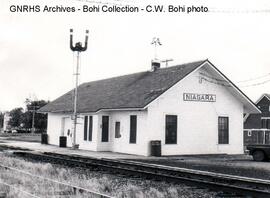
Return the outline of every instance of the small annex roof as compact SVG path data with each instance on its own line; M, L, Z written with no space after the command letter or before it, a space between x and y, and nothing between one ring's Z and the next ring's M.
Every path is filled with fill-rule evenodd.
M257 100L255 103L258 108L259 108L258 105L258 104L265 96L270 102L270 94L266 93L263 93ZM244 123L246 121L250 114L251 113L247 113L244 117Z
M266 93L265 93L263 94L262 94L260 98L257 100L255 104L258 105L258 104L265 96L270 102L270 94Z
M82 113L97 112L103 110L139 109L143 109L154 100L178 82L183 79L191 73L203 66L207 63L208 66L215 68L216 71L222 75L231 83L224 75L220 72L207 60L204 60L195 62L169 67L158 69L155 71L147 71L101 80L81 84L78 88L78 102L77 109L78 113ZM38 112L47 113L51 112L58 113L71 113L73 110L73 99L74 89L39 109ZM247 104L250 113L259 111L255 104L234 85L233 86L234 88L244 104Z

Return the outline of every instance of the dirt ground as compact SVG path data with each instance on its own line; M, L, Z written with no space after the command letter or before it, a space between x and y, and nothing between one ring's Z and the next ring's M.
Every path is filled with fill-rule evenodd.
M39 134L22 133L21 133L0 133L0 140L12 140L17 141L34 142L41 142L41 135Z
M270 180L270 161L264 162L257 162L253 161L252 157L248 155L205 155L201 156L190 156L168 157L162 157L155 159L152 158L144 160L137 159L133 161L138 161L156 164L186 168L201 170L220 173L235 175L240 176L251 177Z

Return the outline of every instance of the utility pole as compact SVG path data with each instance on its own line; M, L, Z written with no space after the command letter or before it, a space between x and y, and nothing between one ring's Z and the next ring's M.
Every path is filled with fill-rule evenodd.
M34 124L35 122L35 116L36 110L41 106L33 105L33 110L31 110L32 112L32 124L31 133L34 134L35 128Z
M35 130L35 125L34 127L35 123L35 115L36 111L40 106L35 103L38 101L37 99L33 100L27 98L25 103L29 105L30 108L32 108L32 109L28 109L31 113L32 111L32 120L31 129L31 133L34 134Z
M162 60L161 62L166 64L166 67L168 67L168 62L173 61L173 59L164 59L166 60Z
M80 56L80 52L86 51L87 49L88 40L88 36L89 30L86 30L85 44L84 47L83 47L81 42L77 42L74 47L73 42L73 29L70 29L70 48L72 51L77 53L77 60L76 67L76 71L74 75L76 76L75 84L74 97L74 104L73 121L73 135L72 148L75 149L77 148L76 141L76 134L77 118L78 114L77 113L77 108L78 90L78 82L79 72Z
M34 134L35 128L34 127L35 113L35 105L34 108L32 112L32 124L31 133Z

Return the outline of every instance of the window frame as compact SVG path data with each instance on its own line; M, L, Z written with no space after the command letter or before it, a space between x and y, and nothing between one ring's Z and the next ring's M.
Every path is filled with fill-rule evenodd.
M115 128L114 126L115 133L115 138L120 138L121 136L121 122L119 121L115 121ZM119 125L120 126L117 125L118 123Z
M228 145L230 142L230 137L229 133L230 129L229 131L230 126L229 122L230 122L229 116L218 116L218 144L221 145ZM224 129L221 128L221 124L220 121L221 119L225 119L226 121L227 122L222 124L226 124L226 128ZM227 134L227 138L225 138L226 136ZM226 132L225 134L223 133ZM219 136L222 135L221 137Z
M130 115L130 130L129 135L130 135L129 139L129 143L132 144L136 144L137 142L137 130L138 126L137 128L138 122L137 123L138 118L137 120L137 115ZM135 128L132 128L132 118L136 118L135 121Z
M87 115L85 115L84 118L84 133L83 140L86 141L88 140L88 119L89 119Z
M91 142L92 141L93 131L93 116L91 115L84 115L84 128L83 126L84 130L83 139L85 142L89 142L87 141Z
M270 117L261 117L261 129L270 129Z
M165 144L168 145L174 145L178 144L178 115L176 114L165 114ZM168 128L167 130L168 125L167 120L169 117L175 117L176 119L176 126L174 127L176 131L175 130L175 135L174 135L175 137L170 137L169 139L169 134L167 132ZM174 138L174 141L171 141L171 139L172 139Z
M92 142L90 141L92 141L93 133L93 116L89 115L91 116L88 116L88 141ZM91 129L90 127L91 125Z
M108 143L110 140L110 116L108 115L102 115L102 122L101 137L101 142L104 143ZM103 118L104 118L106 117L108 119L107 122L108 120L107 125L108 123L107 129L107 133L104 133L106 132L102 130L104 130L103 126L104 128Z

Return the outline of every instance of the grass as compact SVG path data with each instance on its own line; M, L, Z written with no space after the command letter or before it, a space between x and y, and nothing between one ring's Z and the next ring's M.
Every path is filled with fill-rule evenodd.
M47 163L35 163L21 159L15 158L6 154L0 153L0 165L4 165L26 171L36 175L68 183L88 189L96 191L116 197L127 198L150 198L155 197L159 198L192 197L215 197L216 193L214 192L209 192L205 189L199 189L187 186L183 184L169 184L161 181L157 182L147 180L135 179L113 175L102 172L98 172L79 169L68 169L64 167ZM7 193L7 197L13 198L21 197L21 198L30 196L18 190L18 188L40 197L92 197L88 194L79 193L74 196L71 189L65 186L50 182L44 180L6 169L0 168L0 182L5 182L16 187L16 189L5 186L0 183L0 192L4 192ZM64 193L64 196L59 195Z
M0 133L0 138L2 138L4 140L12 140L17 141L34 142L41 142L41 135L39 134L23 133Z

